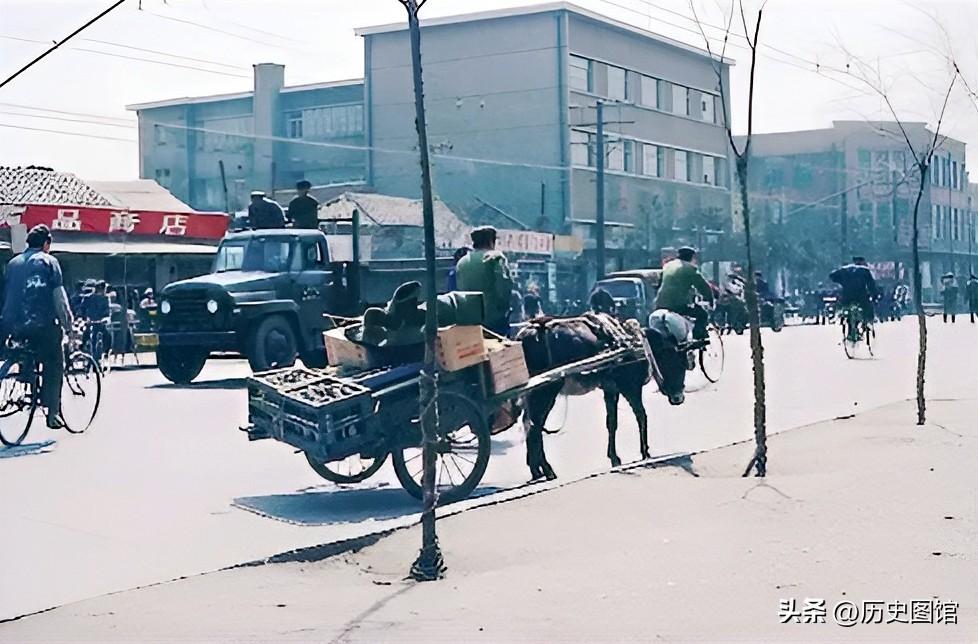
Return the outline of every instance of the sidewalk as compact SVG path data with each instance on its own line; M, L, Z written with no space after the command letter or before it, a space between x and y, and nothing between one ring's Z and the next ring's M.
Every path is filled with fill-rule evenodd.
M88 600L0 625L0 642L70 641L399 642L896 641L978 641L978 585L976 497L978 400L929 402L930 425L917 429L912 403L902 403L854 417L790 431L770 438L768 479L739 478L754 448L749 443L698 455L681 467L638 468L604 475L530 497L462 513L439 521L438 529L449 570L443 581L421 585L402 580L421 543L419 528L398 531L365 549L312 563L284 563L227 570ZM837 625L832 610L841 601L913 602L958 602L957 624L887 623L889 608L883 608L883 624ZM825 599L826 624L779 623L779 600L795 600L799 612L809 597Z

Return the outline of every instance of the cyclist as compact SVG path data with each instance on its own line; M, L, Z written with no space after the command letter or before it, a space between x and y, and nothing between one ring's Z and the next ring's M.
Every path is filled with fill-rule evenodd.
M841 308L845 309L852 305L859 305L863 322L868 325L874 323L875 315L873 300L880 294L875 279L864 258L860 256L855 256L851 263L841 267L830 273L829 278L841 286Z
M49 228L43 224L32 227L27 236L28 248L8 262L5 279L6 298L2 312L3 338L11 337L27 342L42 365L41 403L47 410L47 427L54 429L65 427L60 417L61 395L65 359L62 345L65 330L70 330L73 322L59 262L49 254L52 237Z
M99 364L111 345L111 338L109 332L109 320L111 313L111 306L108 294L108 287L105 281L100 280L95 284L93 293L85 299L82 316L88 323L86 327L86 336L83 340L87 346L91 347L92 358Z
M707 303L712 306L714 302L714 294L709 284L697 268L697 251L690 247L682 247L677 252L677 258L668 262L663 266L660 285L655 302L654 308L668 310L692 318L694 322L693 337L700 340L708 338L707 325L709 321L709 314L704 308L695 304L692 298L692 290L698 292Z

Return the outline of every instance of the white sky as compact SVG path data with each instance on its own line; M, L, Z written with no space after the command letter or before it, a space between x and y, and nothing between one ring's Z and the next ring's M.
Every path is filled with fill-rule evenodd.
M285 63L287 85L363 76L362 42L352 33L355 27L401 21L405 12L397 0L141 0L130 0L0 91L0 165L47 165L91 179L134 179L138 172L135 118L123 106L149 100L250 90L252 63ZM769 0L762 25L762 50L756 81L754 132L784 131L828 126L833 119L889 118L883 103L855 79L840 73L816 72L815 65L843 70L848 62L843 47L862 60L878 62L897 110L905 120L934 121L950 76L940 54L952 50L971 88L978 91L978 5L974 0ZM110 4L110 0L0 0L0 79L5 77ZM704 44L692 21L688 0L576 0L577 5L697 46ZM978 104L959 83L949 107L945 132L969 143L969 167L978 168ZM429 0L422 13L428 17L542 3L546 0ZM727 50L738 63L733 72L733 119L737 132L746 130L746 92L750 56L744 48ZM729 5L728 0L695 0L702 20L720 25L719 5ZM949 43L931 16L947 30ZM84 136L45 132L38 129L77 133Z

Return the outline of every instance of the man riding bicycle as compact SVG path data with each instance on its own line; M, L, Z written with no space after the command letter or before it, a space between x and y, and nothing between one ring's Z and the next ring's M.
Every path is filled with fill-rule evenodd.
M853 258L852 263L841 267L830 273L829 278L834 282L840 285L842 289L841 300L841 307L845 309L852 305L858 305L862 314L862 319L865 324L871 324L875 321L874 299L878 297L879 291L872 273L863 257L857 256Z
M65 426L60 417L61 393L65 362L62 344L64 331L70 330L73 321L59 263L49 252L52 239L50 230L44 225L37 225L30 230L27 236L28 248L7 263L5 285L6 296L2 312L2 335L4 343L9 337L26 342L41 363L43 375L41 390L41 403L47 410L47 426L55 430Z
M690 247L683 247L678 250L676 259L669 261L663 266L660 285L655 302L654 308L668 310L694 319L693 339L703 340L708 338L707 325L709 321L709 314L704 308L694 303L692 293L695 289L710 306L714 303L714 293L707 281L699 271L696 264L697 251Z

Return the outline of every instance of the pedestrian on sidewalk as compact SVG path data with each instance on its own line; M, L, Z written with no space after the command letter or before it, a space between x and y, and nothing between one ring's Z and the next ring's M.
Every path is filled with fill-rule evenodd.
M949 316L951 323L955 323L958 297L958 288L953 273L946 273L942 278L943 287L941 292L943 301L943 322L947 324Z
M969 278L966 284L966 295L968 302L969 311L971 323L975 323L976 318L976 314L978 314L978 276L972 273Z

